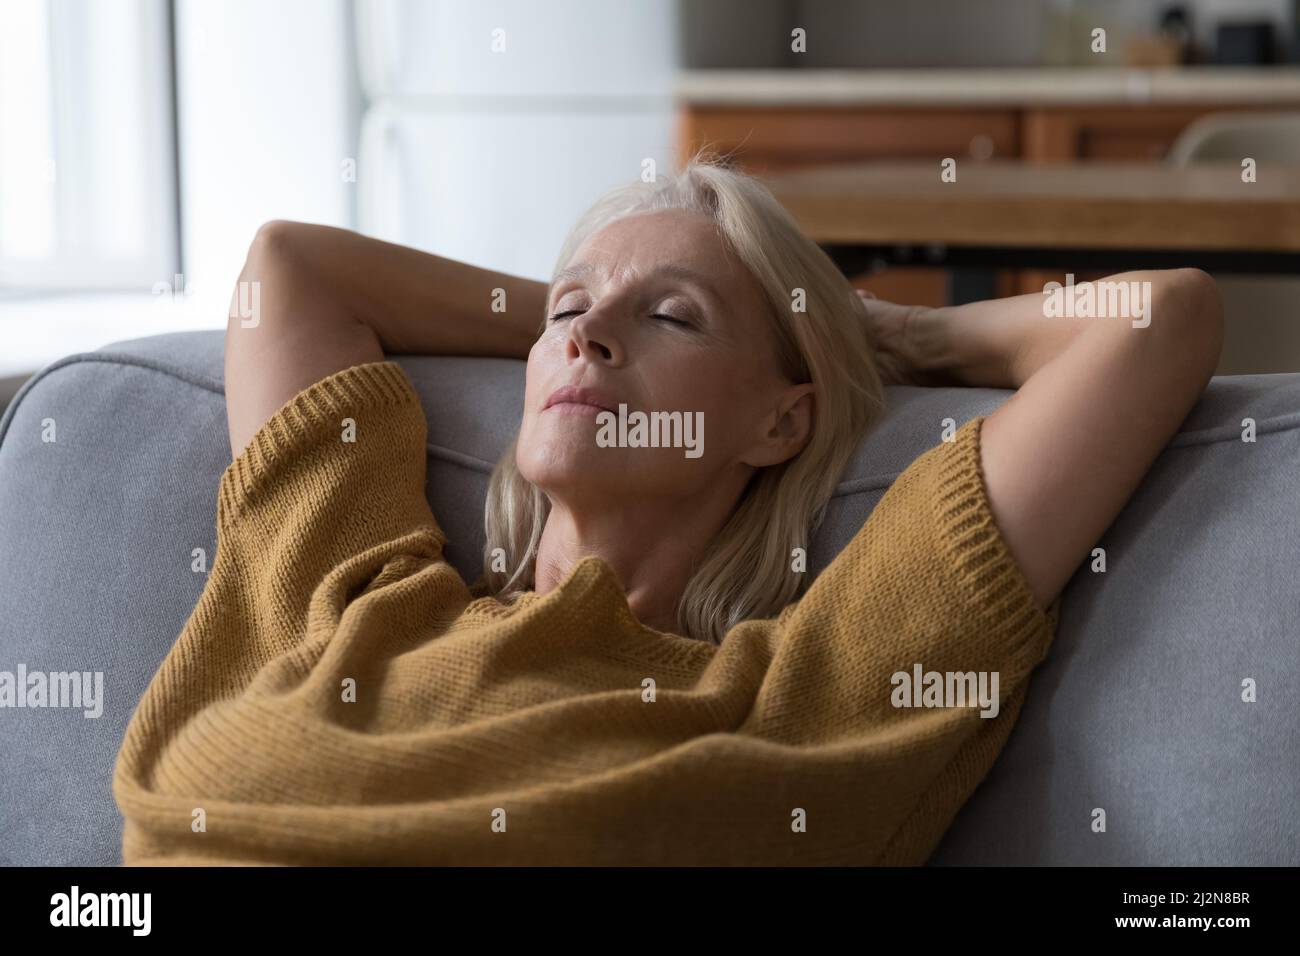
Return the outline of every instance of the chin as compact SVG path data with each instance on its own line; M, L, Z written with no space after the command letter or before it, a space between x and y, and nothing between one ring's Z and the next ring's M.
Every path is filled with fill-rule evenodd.
M546 491L589 487L602 484L601 479L611 473L613 462L606 450L596 447L589 436L567 435L547 435L543 440L531 442L516 451L516 461L519 472L529 482Z
M634 509L636 502L647 501L661 497L663 487L662 476L645 462L631 459L607 449L589 449L585 454L569 457L564 456L550 457L542 461L519 461L519 473L553 500L560 500L571 506L605 511L613 501Z

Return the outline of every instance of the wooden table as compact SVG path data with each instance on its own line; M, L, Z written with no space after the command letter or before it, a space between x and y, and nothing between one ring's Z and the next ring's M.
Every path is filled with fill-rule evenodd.
M1194 266L1213 272L1300 275L1300 168L1259 164L1256 183L1243 182L1239 163L1177 167L1151 162L1052 164L959 161L954 182L942 182L939 162L871 163L814 168L770 178L768 185L808 235L825 248L848 275L880 265L940 266L956 269L953 302L991 296L991 270L998 268L1053 268L1077 272Z

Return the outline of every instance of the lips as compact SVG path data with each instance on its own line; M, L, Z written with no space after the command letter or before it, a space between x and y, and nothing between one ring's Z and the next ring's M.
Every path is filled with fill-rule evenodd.
M565 385L553 392L547 400L544 406L544 410L561 404L586 405L613 412L617 403L610 397L594 389Z

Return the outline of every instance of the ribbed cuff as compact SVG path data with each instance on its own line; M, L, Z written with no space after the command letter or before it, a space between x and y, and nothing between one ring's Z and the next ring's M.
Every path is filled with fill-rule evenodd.
M262 425L249 443L222 475L219 485L219 508L222 513L233 515L267 483L272 481L295 455L314 444L324 432L336 437L343 419L365 409L392 408L419 403L418 396L402 368L391 360L356 365L334 373L299 392Z
M980 454L981 429L985 416L978 416L959 428L936 471L937 486L933 499L940 538L970 607L982 618L983 630L996 646L1009 648L1015 660L1029 671L1043 659L1053 635L1059 611L1059 598L1044 613L996 525L988 500Z

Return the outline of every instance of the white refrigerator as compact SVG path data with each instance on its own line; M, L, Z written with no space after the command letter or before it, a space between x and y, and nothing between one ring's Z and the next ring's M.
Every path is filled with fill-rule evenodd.
M674 160L672 82L677 63L677 4L671 0L495 0L356 0L356 33L359 70L365 103L357 161L358 226L363 232L488 268L548 280L564 236L579 214L608 188L640 177L646 159L669 171Z

